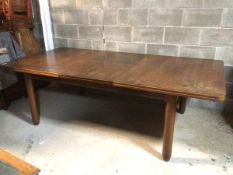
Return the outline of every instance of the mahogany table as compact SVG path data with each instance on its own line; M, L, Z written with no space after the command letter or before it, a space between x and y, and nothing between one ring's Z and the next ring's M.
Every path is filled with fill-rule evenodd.
M37 97L33 81L35 79L52 80L56 80L62 83L74 84L79 86L105 89L110 90L116 90L120 92L129 92L139 94L145 94L149 95L160 94L159 96L163 98L166 103L165 108L163 142L163 149L162 153L164 161L169 161L171 156L172 150L173 136L176 111L182 113L185 111L186 98L191 97L205 100L220 101L224 101L225 95L224 65L222 61L203 59L182 58L163 56L157 56L137 54L111 52L105 51L95 51L80 49L59 48L49 52L27 58L10 62L0 65L0 68L6 70L24 74L26 83L33 124L38 125L40 118Z

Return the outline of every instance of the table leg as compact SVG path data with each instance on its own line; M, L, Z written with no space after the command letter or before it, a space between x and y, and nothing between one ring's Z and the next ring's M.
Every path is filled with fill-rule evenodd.
M31 109L32 119L34 125L38 125L40 121L39 110L37 94L34 87L33 81L31 77L27 75L25 75L25 79L26 85L29 101L30 109Z
M177 112L181 114L184 114L186 109L187 98L185 97L178 97L178 107Z
M176 107L177 97L173 96L167 96L166 100L165 115L164 123L163 140L163 148L162 152L163 160L168 161L170 160L172 152L173 137L174 129L175 119L176 111Z

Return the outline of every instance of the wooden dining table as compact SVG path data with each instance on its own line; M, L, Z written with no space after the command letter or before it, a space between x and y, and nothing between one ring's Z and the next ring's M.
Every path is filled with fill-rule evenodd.
M223 102L225 97L224 65L222 61L207 59L184 58L127 53L104 51L87 50L83 49L59 48L54 50L50 51L30 57L1 64L0 67L3 70L16 72L24 75L28 94L33 123L38 126L40 119L37 94L34 87L34 80L37 79L51 81L58 81L61 83L76 85L82 87L96 88L104 90L109 90L116 91L120 93L132 93L137 95L156 96L162 99L165 103L163 141L163 145L162 156L165 161L169 161L172 153L172 148L174 128L176 112L184 113L187 98L195 98L205 100L218 101Z

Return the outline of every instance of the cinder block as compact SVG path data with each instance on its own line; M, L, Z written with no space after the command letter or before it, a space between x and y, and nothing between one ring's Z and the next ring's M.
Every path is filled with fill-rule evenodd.
M117 10L115 9L104 9L104 24L107 25L115 25L117 22Z
M147 14L148 14L146 9L120 9L118 12L118 23L121 25L146 25L147 23Z
M154 8L152 7L164 8L166 3L166 1L164 0L132 0L132 6L136 8Z
M180 26L182 22L182 16L183 10L179 9L165 9L157 8L159 9L155 9L149 10L149 24L151 25L168 26Z
M141 54L145 54L145 44L129 43L120 43L122 42L118 43L118 48L120 52L135 53Z
M167 5L165 5L169 8L195 8L202 7L202 4L203 0L167 0Z
M64 24L64 10L62 9L54 9L56 10L51 10L51 17L52 23L57 24Z
M92 49L95 50L104 50L104 45L103 40L92 40Z
M99 8L97 9L95 9L89 10L89 23L92 25L103 25L103 10Z
M158 43L162 43L163 41L163 36L164 28L162 27L134 27L133 30L133 41L136 42L141 42Z
M68 9L70 10L65 10L65 23L68 24L88 24L88 12L87 10L83 10L79 9L78 10L74 10Z
M80 26L79 29L79 39L102 39L103 37L103 27L101 26Z
M233 9L224 9L223 13L222 24L223 27L232 27L233 29Z
M204 0L204 2L203 6L206 8L233 8L233 1L231 0Z
M77 38L78 34L78 29L76 25L55 25L54 28L55 26L54 30L55 34L56 37L65 38Z
M105 7L116 8L124 8L131 7L132 5L132 0L103 0L103 3Z
M172 45L160 45L148 44L147 49L147 54L152 55L157 55L172 56L177 56L178 54L178 46Z
M104 34L104 38L107 40L114 41L131 41L131 27L117 27L109 26L105 26Z
M221 21L222 11L221 9L187 9L185 10L184 11L183 25L185 26L189 26L206 27L215 27L220 26Z
M225 64L232 65L233 65L233 47L218 47L216 51L216 59L221 60L223 60Z
M215 57L215 48L208 47L204 47L188 46L182 46L180 49L180 57L188 57L195 58L210 59L214 59Z
M185 28L171 27L167 27L165 31L165 43L176 44L198 44L199 38L200 29L194 28Z
M66 47L68 46L68 42L67 39L59 38L54 38L54 40L55 48Z
M104 49L108 50L143 53L142 45L147 45L147 52L154 54L174 56L190 57L205 58L210 58L217 57L223 60L227 65L233 65L233 11L233 0L50 0L51 4L51 15L53 28L55 47L59 46L63 47L68 46L79 46L85 48L90 48L100 50ZM35 36L41 39L42 35L41 22L39 18L34 18L34 25L38 27L34 29Z
M109 41L105 42L104 47L105 50L110 51L118 51L118 46L116 42L107 42Z
M73 48L90 49L92 49L92 45L91 40L74 40L72 39L68 41L68 47Z
M201 37L201 45L214 46L220 46L218 47L225 46L233 46L233 29L203 29Z
M103 3L102 4L102 0L77 0L77 6L78 8L83 7L102 7Z
M66 8L72 8L76 7L76 0L50 0L51 4L50 2L51 5L51 8L61 8L59 9Z

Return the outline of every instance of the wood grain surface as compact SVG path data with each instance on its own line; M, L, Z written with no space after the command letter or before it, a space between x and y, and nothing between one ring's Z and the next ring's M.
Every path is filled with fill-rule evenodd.
M162 94L197 98L202 99L224 101L225 95L224 65L222 61L202 59L182 58L163 56L157 56L137 54L111 52L105 51L96 51L80 49L75 49L62 48L52 51L28 58L23 59L8 63L2 64L0 68L23 73L78 81L84 81L96 84L101 84L120 88L119 87L131 89L139 89L148 92L153 92Z
M37 175L40 171L39 169L23 161L9 153L1 149L0 150L0 161L14 168L21 174L18 175Z

